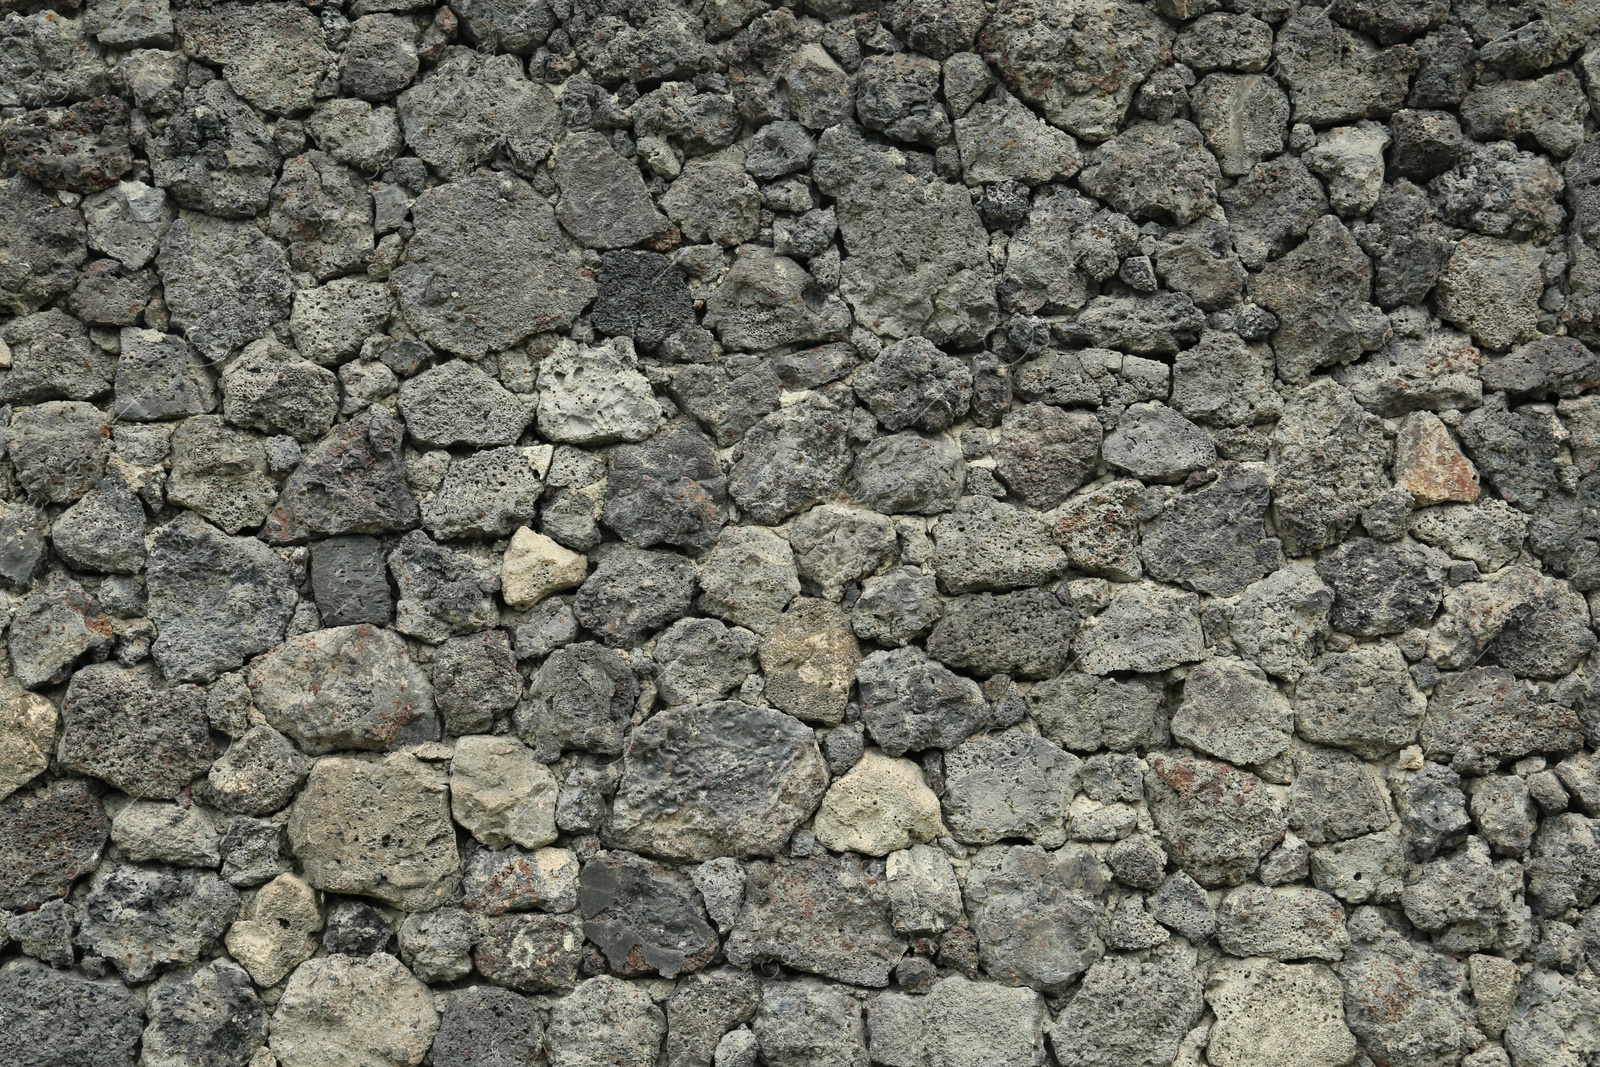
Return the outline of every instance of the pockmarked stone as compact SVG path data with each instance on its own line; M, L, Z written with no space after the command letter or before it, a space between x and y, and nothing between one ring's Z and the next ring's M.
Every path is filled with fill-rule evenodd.
M825 600L801 597L796 599L760 644L760 663L766 674L765 696L772 704L803 721L823 725L836 725L843 717L853 675L860 660L860 652L844 610Z
M284 484L277 503L264 522L262 534L273 543L300 542L314 537L388 533L413 528L420 519L419 507L403 473L400 450L405 430L401 422L375 411L339 425L309 450Z
M569 912L577 906L578 863L569 850L560 848L544 848L529 852L515 848L500 850L478 850L466 863L463 873L463 905L476 915L494 916L508 912L538 909L560 913ZM465 924L452 920L446 924L452 929ZM451 935L453 942L469 935ZM452 963L451 970L461 969Z
M273 726L295 740L302 749L313 756L348 749L381 751L439 737L439 725L430 684L407 655L405 641L392 631L368 625L324 629L293 637L251 663L247 675L255 705Z
M296 875L284 873L269 881L242 907L238 918L228 929L225 940L229 954L247 971L251 979L263 987L275 985L315 952L324 923L315 891ZM343 948L335 937L324 940L331 951Z
M139 996L115 979L92 980L30 960L12 960L0 973L0 1054L12 1061L32 1067L131 1067L138 1062L138 1049L144 1024L144 1010Z
M978 959L986 975L1004 984L1025 985L1051 995L1067 988L1105 954L1107 926L1106 894L1110 883L1110 870L1085 846L1074 844L1052 851L1033 845L994 845L976 854L963 891L978 944Z
M916 843L934 840L944 832L938 797L926 786L920 769L909 760L889 758L876 751L867 751L851 769L831 785L816 814L814 829L818 843L831 850L882 857Z
M1340 982L1325 963L1285 964L1262 958L1223 961L1213 968L1207 983L1206 999L1217 1017L1207 1055L1222 1067L1246 1067L1271 1064L1284 1055L1311 1066L1338 1067L1354 1062L1358 1051L1354 1036L1344 1021Z
M460 873L454 828L450 819L447 776L443 770L407 752L395 752L380 760L351 757L326 757L314 763L305 786L291 809L288 825L289 841L304 870L307 881L325 891L370 896L408 912L426 910L444 902L459 883Z
M1078 993L1050 1029L1051 1046L1063 1067L1109 1067L1113 1064L1126 1064L1130 1067L1162 1067L1173 1062L1184 1036L1203 1013L1202 980L1196 972L1194 949L1178 941L1152 951L1145 960L1132 956L1109 956L1093 964L1083 977Z
M1227 765L1187 755L1153 754L1145 784L1152 817L1166 839L1168 850L1183 869L1205 886L1238 885L1255 870L1261 859L1282 840L1288 826L1285 815L1260 778Z
M553 1006L544 1041L551 1067L581 1067L609 1063L655 1063L666 1028L664 1014L643 989L605 974L585 980Z
M794 969L861 986L879 989L887 985L890 973L907 948L891 926L881 863L848 856L807 860L788 866L759 861L749 866L745 901L725 950L731 963L747 965L772 959Z
M489 923L472 951L475 969L491 984L524 993L567 990L576 985L584 940L580 916L530 914L505 916Z
M99 800L79 780L61 779L27 792L15 793L0 803L0 826L6 830L0 837L0 907L29 909L65 896L77 878L92 871L99 862L111 825Z
M193 514L183 514L150 534L147 579L149 614L159 630L151 652L166 678L175 682L206 682L281 642L297 598L285 562L256 538L226 536Z
M953 1060L976 1067L994 1067L1041 1062L1044 1033L1049 1018L1042 997L1034 991L991 983L974 982L956 974L937 981L925 996L915 997L902 992L884 992L871 1001L869 1028L872 1056L877 1062L922 1067Z
M558 784L555 775L524 745L514 739L474 735L458 739L450 770L451 808L456 821L483 844L496 848L514 845L528 850L553 843L558 836L555 819Z
M407 321L425 341L456 354L471 357L511 346L534 332L567 327L594 294L594 283L581 276L563 244L554 212L545 200L518 178L484 173L429 190L412 206L416 231L407 247L406 263L393 273L391 282Z
M973 737L946 751L944 764L945 790L941 803L953 837L967 845L986 845L1009 839L1029 840L1051 848L1065 844L1070 805L1078 787L1077 773L1082 761L1037 734L1016 730Z
M77 938L87 949L110 960L125 980L139 982L168 967L196 962L217 943L239 910L240 894L211 871L137 866L129 864L104 864L88 879L82 900L83 918Z
M271 1018L270 1048L282 1067L306 1067L327 1062L329 1057L343 1058L353 1067L416 1067L427 1053L440 1021L427 988L393 957L379 951L364 960L337 954L305 962L290 976Z
M258 1050L264 1047L266 1036L266 1012L246 972L232 961L217 959L189 973L172 973L158 982L151 991L148 1024L143 1034L142 1058L154 1067L176 1067L184 1063L200 1063L212 1067L247 1067Z
M61 768L97 777L135 796L172 799L209 768L215 755L208 729L204 691L193 685L163 686L150 670L106 663L86 666L75 673L61 702L63 728L55 753Z
M673 860L707 860L722 856L774 855L815 809L827 787L827 770L810 729L782 712L729 700L705 705L688 705L660 712L633 730L624 754L623 771L604 838L610 845Z
M612 757L621 753L630 721L639 698L639 684L625 657L591 642L579 642L551 652L531 679L526 699L518 708L515 722L519 735L547 760L565 750L578 749Z

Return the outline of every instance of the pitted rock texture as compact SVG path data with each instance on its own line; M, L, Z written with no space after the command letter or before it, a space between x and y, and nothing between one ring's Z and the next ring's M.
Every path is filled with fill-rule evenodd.
M1600 1049L1600 4L1571 0L0 0L0 1067L1597 1067Z

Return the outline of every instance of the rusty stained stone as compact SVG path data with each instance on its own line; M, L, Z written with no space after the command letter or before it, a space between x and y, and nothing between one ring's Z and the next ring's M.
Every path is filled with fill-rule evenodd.
M1442 421L1433 412L1419 411L1408 416L1402 424L1396 440L1394 471L1397 486L1410 492L1418 505L1425 506L1447 502L1473 503L1479 495L1479 477L1475 466L1463 453Z
M65 895L77 877L96 868L111 825L98 799L78 780L59 780L37 790L16 794L0 803L0 909L28 909Z
M99 192L114 185L133 168L134 162L129 140L129 107L125 101L104 95L63 108L47 108L29 112L0 125L0 150L20 172L47 187L81 193Z

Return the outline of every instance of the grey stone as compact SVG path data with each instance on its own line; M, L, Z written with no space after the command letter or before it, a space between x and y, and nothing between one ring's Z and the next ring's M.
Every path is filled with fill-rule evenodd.
M440 1022L426 988L393 956L380 952L361 960L336 954L305 962L290 976L271 1019L271 1050L282 1067L310 1067L347 1048L374 1048L353 1061L363 1067L385 1067L417 1064L424 1057Z
M960 497L965 475L965 466L958 447L947 437L902 433L879 437L867 444L856 456L850 470L848 485L851 495L883 514L937 514L951 509Z
M714 291L706 298L704 324L729 349L755 351L786 345L830 341L841 337L849 324L849 310L839 298L823 291L816 278L793 259L754 245L745 245Z
M895 431L916 427L933 432L943 431L967 412L971 393L971 373L960 361L943 353L929 341L914 337L899 341L886 347L853 377L852 386L858 398L870 409L886 429Z
M1237 764L1259 764L1286 751L1294 725L1294 708L1259 669L1237 660L1213 659L1194 666L1185 681L1183 701L1169 724L1175 739L1200 751Z
M182 337L131 327L121 330L112 411L118 418L136 421L154 421L208 413L216 409L217 397L216 385L206 363Z
M715 955L720 945L688 876L672 869L624 852L600 852L584 864L578 887L578 909L584 918L584 935L602 950L614 974L629 977L656 972L669 979L704 967Z
M1228 766L1190 756L1158 754L1150 757L1150 770L1146 777L1146 791L1155 825L1165 836L1168 849L1180 866L1204 886L1238 885L1255 869L1261 858L1281 841L1287 827L1284 814L1258 777Z
M1003 983L1026 985L1052 995L1065 989L1105 954L1106 893L1110 880L1108 868L1085 846L1073 844L1052 852L1036 846L992 846L977 853L965 884L965 897L984 972Z
M766 416L749 431L734 455L729 474L729 493L747 519L762 524L774 524L816 503L842 485L853 458L846 439L849 424L836 402L817 393L799 403Z
M488 986L472 986L455 992L445 1004L431 1050L437 1067L522 1067L538 1053L543 1035L543 1025L530 1000L510 991Z
M1354 754L1336 749L1307 746L1291 753L1294 777L1289 797L1288 825L1299 838L1313 845L1352 838L1388 828L1394 819L1387 792L1375 776L1370 765Z
M204 693L197 688L185 685L166 688L157 685L148 670L95 663L75 672L62 701L63 731L57 746L57 759L63 768L98 777L133 795L167 799L174 797L209 767L215 754L206 727Z
M1373 501L1386 485L1384 470L1390 451L1377 419L1360 408L1349 392L1329 379L1320 379L1292 396L1273 435L1273 514L1287 554L1331 547L1353 526L1361 509Z
M1325 963L1287 964L1260 958L1221 961L1210 970L1205 997L1217 1017L1212 1029L1207 1058L1219 1067L1263 1067L1287 1055L1310 1067L1333 1067L1354 1062L1359 1049L1342 1016L1340 981Z
M313 536L384 533L408 529L419 521L419 509L404 476L400 451L404 426L379 412L368 412L338 426L311 450L285 483L276 506L268 516L262 531L268 539L279 543L305 540Z
M228 428L220 416L202 415L186 419L174 429L172 437L172 469L167 482L168 501L204 517L226 533L235 534L248 527L257 527L271 510L278 495L276 485L269 473L265 442L260 437Z
M1542 702L1532 686L1503 668L1485 666L1442 677L1428 701L1428 713L1423 723L1421 742L1425 753L1471 769L1487 758L1494 761L1517 758L1535 752L1571 752L1581 745L1581 731L1575 712L1563 705Z
M1081 616L1078 610L1044 589L1025 589L1003 594L978 593L952 599L926 641L929 656L947 665L985 676L1003 674L1029 679L1050 677L1060 672L1069 660L1071 643L1079 633Z
M730 526L724 529L714 547L700 562L698 569L700 593L695 605L701 610L757 632L766 632L776 625L788 603L800 592L800 583L791 548L785 539L765 528Z
M277 172L283 161L269 130L249 104L239 98L224 80L217 80L184 92L182 105L148 146L154 183L169 194L177 206L220 218L245 219L261 214L267 208Z
M813 177L822 193L836 197L835 210L847 255L841 263L840 291L863 324L890 337L909 338L918 334L935 344L967 345L979 342L997 318L985 233L964 189L933 178L912 176L906 169L905 156L896 149L870 145L857 127L842 123L825 131L819 140Z
M314 762L307 783L292 807L288 824L289 840L310 884L326 891L369 896L406 911L426 911L443 903L458 886L460 877L454 829L450 821L445 773L405 751L372 761L353 757L325 757Z
M17 410L11 415L7 446L17 483L37 501L70 505L89 491L101 479L108 457L109 422L105 413L87 403L74 401L52 401Z
M931 661L919 648L909 647L868 655L856 670L855 679L860 698L862 719L874 742L892 757L929 748L949 749L956 746L987 723L990 714L978 685Z
M802 977L794 980L769 982L762 988L758 1010L752 1022L753 1043L760 1049L761 1061L776 1067L799 1067L803 1064L821 1067L864 1067L868 1064L867 1037L861 1003L848 991L811 978ZM716 1063L724 1063L719 1045Z
M1403 657L1391 644L1374 644L1320 656L1300 679L1296 689L1296 726L1302 737L1315 742L1347 748L1366 758L1377 759L1414 741L1426 702L1413 684Z
M147 868L124 864L106 864L96 871L86 884L81 900L82 918L77 939L88 951L107 958L127 981L139 982L170 966L196 962L217 943L239 909L239 894L210 871Z
M837 859L807 859L785 867L759 860L749 865L744 905L725 948L729 961L740 966L774 959L789 967L855 985L882 989L906 948L891 927L888 903L882 887L882 862L847 856Z
M1094 1067L1116 1063L1136 1067L1161 1067L1172 1062L1188 1029L1198 1020L1203 1008L1201 983L1194 970L1195 950L1178 943L1154 950L1146 956L1110 956L1094 964L1084 976L1077 994L1050 1030L1052 1046L1062 1067Z
M703 860L723 855L773 855L815 808L827 784L827 772L810 730L783 713L729 701L674 708L657 714L632 731L605 841L612 845L669 859ZM714 735L720 743L708 747L702 739ZM698 798L693 806L683 803L690 796Z
M55 399L90 400L107 392L116 366L112 357L90 344L88 332L84 325L62 311L51 310L15 318L0 329L0 338L9 348L12 356L10 368L0 375L0 400L10 403Z
M77 282L77 269L87 257L85 228L80 212L47 196L41 188L24 176L14 176L0 183L0 204L4 204L8 218L22 221L6 227L0 238L0 303L16 314L32 314L56 296L70 292Z
M501 586L497 569L474 556L437 545L423 532L414 530L401 539L388 557L388 565L399 595L395 605L395 628L405 634L435 645L454 635L489 630L498 624L499 613L493 598Z
M149 1005L149 1021L142 1040L142 1060L154 1067L177 1067L181 1064L194 1064L198 1067L248 1067L254 1054L265 1045L267 1015L244 969L229 961L217 959L186 974L175 974L165 977L152 988Z
M1445 556L1439 551L1415 545L1386 545L1373 539L1351 539L1324 556L1318 565L1319 574L1335 591L1330 620L1335 629L1364 636L1396 633L1429 622L1437 609L1444 589Z
M981 497L963 497L955 509L942 517L932 531L935 547L933 562L942 591L955 594L990 590L1001 591L1039 584L1065 569L1065 554L1050 539L1046 525L1034 512Z
M438 491L422 506L422 524L433 537L443 540L466 538L493 538L507 536L534 519L536 503L545 488L540 473L546 469L549 456L548 447L520 447L506 446L476 452L452 462Z
M137 995L115 980L93 980L25 960L14 960L0 974L0 1054L24 1067L131 1067L138 1062L138 1048L144 1023L144 1010Z
M904 992L881 994L872 1001L869 1020L873 1061L904 1067L918 1067L952 1061L979 1067L1001 1067L1008 1064L1035 1064L1043 1062L1043 1037L1048 1018L1042 997L1036 992L968 980L956 974L935 982L925 996L911 996Z
M948 749L944 761L946 788L941 804L953 837L967 845L988 845L1011 838L1032 841L1052 849L1065 844L1067 815L1077 788L1076 775L1082 761L1039 735L1017 730L968 739Z
M215 363L236 349L266 334L273 325L289 316L291 285L287 256L283 248L250 223L221 220L186 212L170 228L155 261L173 323L202 357Z
M75 879L97 867L111 825L99 801L79 780L61 779L27 792L16 792L0 803L0 825L6 832L0 839L0 858L6 860L0 875L0 905L8 909L29 909L66 896Z
M576 619L608 645L622 647L639 644L646 636L688 614L696 585L694 565L675 553L619 546L605 555L580 587L573 605Z
M280 641L296 600L285 563L256 539L225 537L196 517L184 515L156 529L149 538L148 611L159 630L152 652L163 673L173 681L208 681Z
M1155 680L1103 678L1067 671L1030 689L1027 698L1028 713L1045 737L1070 750L1090 754L1104 747L1119 751L1132 751L1165 743L1168 730L1161 714L1162 688Z
M1088 140L1101 141L1115 134L1122 121L1138 85L1157 67L1170 44L1170 33L1154 13L1130 3L1059 0L1043 5L1012 3L1003 7L978 36L985 55L1016 93L1042 109L1048 121Z
M273 726L294 739L307 752L314 755L345 749L381 751L440 736L431 690L424 676L407 657L405 642L393 632L366 624L326 629L295 636L252 662L247 675L255 705Z
M511 346L533 332L567 327L594 294L594 284L578 274L575 262L563 246L553 210L530 187L516 178L481 174L429 190L419 197L412 208L416 231L406 249L406 263L393 273L392 283L407 321L423 340L456 354L472 357ZM442 291L456 293L435 304L432 294Z
M391 600L381 546L375 538L358 536L328 538L318 543L311 555L311 578L313 594L324 624L338 626L366 623L381 624L388 622L391 614Z
M1102 144L1077 180L1085 190L1135 219L1170 219L1181 226L1191 222L1215 203L1215 189L1220 177L1216 161L1203 145L1200 131L1192 124L1180 119L1168 124L1136 124Z
M1086 621L1075 645L1080 669L1097 675L1130 669L1150 673L1200 659L1204 656L1198 614L1198 599L1192 594L1170 591L1149 581L1125 586L1103 612Z

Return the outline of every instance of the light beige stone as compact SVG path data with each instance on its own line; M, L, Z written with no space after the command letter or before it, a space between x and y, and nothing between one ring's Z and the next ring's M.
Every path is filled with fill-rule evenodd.
M1212 969L1205 996L1216 1015L1206 1055L1212 1067L1281 1067L1287 1063L1302 1067L1346 1067L1358 1058L1357 1043L1344 1021L1342 989L1333 971L1324 964L1286 964L1263 958L1218 961Z
M445 903L459 884L459 861L454 828L450 818L446 772L440 767L421 761L412 752L397 752L380 759L329 757L317 761L291 811L288 826L289 840L310 884L326 891L371 896L406 911L425 911Z
M559 784L553 773L522 743L514 737L475 735L463 737L456 744L450 779L452 812L457 822L483 844L498 849L514 845L531 850L556 841L555 809Z
M588 560L581 554L570 551L549 537L521 526L513 535L503 558L501 572L501 591L503 599L511 608L524 609L534 606L552 593L577 587L586 577Z
M810 598L797 598L760 645L760 662L766 677L766 699L773 705L812 725L836 726L843 718L854 673L862 658L846 612L833 602Z
M283 874L263 886L243 908L224 938L229 954L245 969L256 984L263 987L275 985L300 963L311 957L318 945L314 935L323 925L314 890L294 874Z
M54 704L45 697L25 690L13 678L0 679L0 801L48 768L59 714Z
M362 961L338 954L304 962L291 977L272 1017L270 1047L283 1067L416 1067L428 1052L440 1021L429 991L395 957L379 952Z
M923 780L920 768L911 761L889 757L876 750L868 750L851 770L834 782L823 798L813 826L817 841L830 850L855 852L882 857L917 843L928 842L945 833L938 798Z
M1520 986L1520 979L1516 964L1501 957L1478 954L1468 958L1469 976L1476 1005L1479 1024L1490 1037L1498 1038L1509 1024Z

